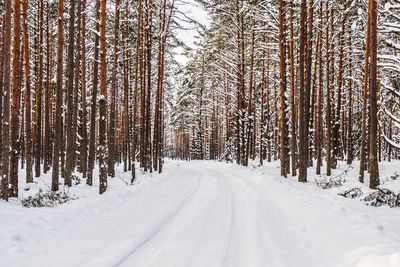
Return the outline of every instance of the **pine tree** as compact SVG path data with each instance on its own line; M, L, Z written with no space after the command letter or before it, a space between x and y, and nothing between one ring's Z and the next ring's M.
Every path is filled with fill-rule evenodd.
M102 194L106 191L107 187L107 174L106 155L107 151L106 138L106 110L107 88L107 80L106 45L106 0L101 0L100 11L100 89L99 112L100 119L99 124L99 149L98 147L99 160L100 176L99 178L100 182L99 193Z
M99 34L97 34L100 30L100 0L96 0L95 15L96 13L96 31L94 35L94 52L93 69L92 92L91 96L93 100L91 104L90 135L89 147L88 164L88 177L86 181L88 185L93 185L93 171L95 163L96 153L96 123L97 105L98 83L99 59Z
M74 140L75 130L73 125L74 99L74 55L75 47L74 43L75 31L75 0L71 0L69 10L69 35L67 57L67 76L66 89L67 93L66 97L67 101L66 120L66 159L64 183L71 188L72 185L72 180L71 178L74 167L75 142Z
M41 142L42 134L42 101L43 79L43 11L44 7L43 0L39 0L39 25L38 23L39 30L39 41L38 45L39 61L38 75L36 89L36 115L35 138L35 146L34 150L35 156L35 176L38 177L40 176L40 170L41 158L42 146Z
M4 17L3 54L3 59L4 69L3 80L4 78L3 87L3 101L2 130L2 145L1 180L1 198L7 200L9 195L9 184L10 148L10 139L9 141L10 134L9 130L10 114L10 97L11 91L10 78L11 68L10 64L11 58L11 0L5 0L4 4L5 12Z
M64 4L63 0L58 0L58 14L57 19L58 23L57 46L57 54L56 93L55 125L54 147L53 160L52 185L52 191L58 191L59 187L60 161L62 150L61 146L62 140L62 134L63 122L62 111L63 93L62 89L63 83L63 45L64 41L63 34L63 18Z
M300 83L299 96L300 100L299 107L299 176L298 178L299 182L307 182L308 147L307 136L306 138L307 130L306 132L307 124L307 103L306 105L307 97L306 79L305 60L304 55L306 54L305 47L307 39L307 33L306 26L307 16L306 12L307 6L306 0L302 0L301 4L300 23L300 36L299 65L299 77Z
M23 31L24 63L25 69L24 76L25 98L25 133L26 167L26 183L33 183L32 162L32 140L31 117L31 91L30 84L31 80L30 73L30 61L29 40L27 11L28 5L28 0L23 0L22 6L23 10L22 12L23 18Z
M118 52L119 24L119 0L116 0L115 5L114 35L113 57L112 78L111 94L110 115L110 119L108 133L109 140L108 141L108 175L114 178L115 174L115 137L116 103L117 79L117 66L118 56L119 50Z
M279 3L279 43L280 63L279 61L280 69L280 115L280 150L281 172L281 176L287 177L287 173L289 172L289 168L288 161L289 163L288 148L288 134L286 112L287 107L286 102L286 95L285 97L286 89L286 18L285 9L286 1L280 0Z
M80 169L83 175L83 179L87 177L87 173L88 145L87 120L87 101L86 96L87 92L86 81L86 24L86 0L82 0L81 3L82 18L81 19L81 107L82 111L81 118L82 122L81 123L81 136L82 138L80 144Z
M377 52L378 48L377 41L377 0L369 0L369 11L368 11L370 18L370 38L366 41L370 43L370 56L369 91L369 109L370 123L369 144L370 142L369 148L370 182L370 188L375 189L380 184L379 179L379 174L377 152L377 143L378 139L377 132L378 125L377 116L378 111L377 108L377 93L378 89L377 78Z
M12 51L13 55L12 68L12 90L11 99L12 103L11 108L11 131L10 135L11 139L10 168L10 187L9 196L14 197L18 197L18 154L20 142L19 133L20 114L21 78L20 64L21 62L21 4L20 0L14 0L13 11L13 47Z

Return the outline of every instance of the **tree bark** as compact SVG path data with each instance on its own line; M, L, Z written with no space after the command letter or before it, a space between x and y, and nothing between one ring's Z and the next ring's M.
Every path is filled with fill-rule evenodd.
M331 94L330 73L330 60L331 62L329 47L329 29L328 25L329 21L329 1L327 1L326 4L326 86L327 90L326 97L326 164L327 176L331 176L331 157L332 153L331 148L331 130L332 132L331 125L331 107L330 98Z
M306 106L307 97L305 80L305 60L304 56L306 51L305 50L305 46L307 38L307 33L306 26L307 16L306 12L307 6L306 0L302 0L301 4L300 21L300 38L299 61L299 71L300 73L299 78L300 82L299 95L300 102L299 103L299 174L298 178L299 182L307 182L307 169L308 151L307 130L306 132L307 124L306 112L307 104Z
M371 21L371 11L370 13L372 2L369 0L368 3L368 10L366 30L366 48L365 52L364 71L363 97L362 110L362 129L360 149L360 161L359 180L362 184L364 181L364 172L366 168L366 155L365 148L366 150L367 122L367 113L368 85L368 81L370 64L369 63L370 53L371 25L370 27Z
M82 0L81 3L82 7L81 8L82 12L81 25L81 97L82 119L82 138L80 146L80 168L84 179L87 177L87 161L88 143L87 124L87 120L86 85L86 39L85 41L86 33L86 0ZM92 99L93 102L96 102L96 99Z
M20 120L20 115L21 77L20 65L21 61L21 4L20 0L14 0L13 13L13 43L12 80L12 94L11 117L11 137L10 174L10 178L9 197L18 197L18 155L20 148L19 126Z
M24 58L25 74L24 72L25 88L25 139L26 161L26 183L33 183L32 160L32 139L31 116L31 99L30 76L30 62L29 39L29 33L27 16L28 0L23 0L22 6L23 8L22 14L23 16L23 28Z
M93 172L96 155L96 125L97 103L98 84L99 58L99 41L100 23L99 25L100 17L100 0L96 0L96 30L94 38L94 52L93 71L93 75L92 96L91 94L93 100L91 104L91 113L90 136L89 148L88 167L88 177L86 183L91 186L93 183Z
M352 81L353 80L349 79L348 84L348 114L347 123L348 123L347 130L347 164L352 164L354 157L353 152L354 154L353 147L353 94ZM352 57L353 55L351 46L352 42L351 34L350 33L348 44L350 48L349 65L349 76L352 77Z
M52 91L51 87L52 79L52 75L50 66L52 63L51 53L52 49L52 44L50 38L50 26L49 22L50 12L49 2L47 0L47 7L46 30L46 40L47 44L46 59L46 78L45 101L45 132L43 156L44 160L43 172L45 173L49 170L51 162L51 130L52 126L50 120L52 110L51 107L51 97Z
M2 199L8 200L9 175L10 151L9 135L10 109L10 99L11 89L10 80L11 66L10 67L11 56L11 0L5 0L4 3L5 11L3 45L3 53L4 70L3 99L4 107L3 105L2 136L2 167L1 178L2 188L1 192L2 196Z
M323 91L323 82L322 77L323 79L322 60L322 19L323 7L323 3L321 0L320 5L320 11L319 16L320 24L320 28L319 32L320 36L320 44L318 52L319 67L318 74L318 103L317 107L318 111L317 113L316 142L317 157L316 170L316 174L321 174L322 158L323 135L323 98L324 100Z
M132 172L131 183L134 183L136 175L135 170L136 153L137 147L137 138L138 134L137 127L137 99L139 80L139 68L141 64L141 43L142 21L142 0L139 0L138 13L137 37L136 47L135 74L134 86L133 107L134 108L133 115L133 124L134 134L132 142L133 142L131 155L133 163L131 169ZM141 130L140 133L141 135Z
M99 113L100 117L99 126L99 157L100 175L99 179L100 183L99 188L99 193L102 194L106 191L107 187L107 176L106 153L106 115L107 83L106 46L106 0L101 0L100 11L100 71L100 90Z
M297 176L297 161L296 157L297 145L296 130L297 126L297 122L295 106L295 83L294 60L294 44L293 21L293 0L291 0L290 5L290 46L289 50L290 62L290 97L291 119L291 143L290 147L291 161L291 168L292 176Z
M68 43L67 64L67 96L66 125L66 154L66 162L65 171L64 184L70 187L72 186L72 182L71 177L74 167L74 156L75 150L74 135L76 134L73 127L73 110L74 106L73 102L74 98L74 50L75 22L74 24L75 16L75 0L70 0L69 21L69 39Z
M64 41L63 34L63 8L64 10L63 0L58 0L58 29L57 52L57 74L56 81L57 79L56 90L56 102L55 121L54 154L53 162L52 183L52 191L58 191L59 187L60 158L62 141L62 135L63 121L62 110L63 94L62 90L63 82L63 45Z
M110 118L108 134L109 139L108 140L108 175L114 178L115 174L115 130L116 102L117 80L117 67L118 55L119 21L119 0L116 0L115 5L115 10L114 33L113 59L112 78L111 96L110 113Z
M44 7L43 0L40 0L39 5L39 42L38 46L39 50L39 63L38 78L38 82L36 86L36 112L35 143L35 147L34 151L35 155L35 176L38 177L40 176L41 152L42 146L41 142L42 134L42 101L43 79L43 11Z
M286 112L287 106L285 93L286 93L286 57L286 16L285 12L286 0L279 0L278 5L279 3L279 54L280 62L279 60L280 72L280 93L279 97L280 107L279 115L280 119L279 123L280 133L280 152L281 172L281 176L287 177L287 173L289 172L288 159L288 134Z
M369 140L370 144L369 148L370 182L370 189L376 189L379 184L379 174L377 154L377 146L378 140L377 136L378 120L377 115L378 111L377 100L378 83L377 78L377 52L378 48L377 39L377 0L369 0L370 4L370 39L368 40L370 43L370 66L369 89L369 103L370 127Z

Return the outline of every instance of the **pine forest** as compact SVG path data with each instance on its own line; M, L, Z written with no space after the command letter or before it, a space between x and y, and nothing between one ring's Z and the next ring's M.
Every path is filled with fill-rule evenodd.
M85 218L114 210L113 217L130 216L131 234L139 239L129 244L129 234L115 238L130 245L110 253L108 258L97 250L98 262L77 254L76 262L64 261L62 255L43 259L13 254L20 249L29 255L30 248L21 248L15 237L7 238L14 248L0 242L0 266L105 266L400 266L400 232L398 227L400 200L400 0L31 0L0 0L0 203L0 239L14 232L33 231L39 236L53 229L24 230L22 216L45 216L35 210L55 210L59 216ZM309 252L324 245L323 240L334 240L325 256L307 258L301 248L293 249L291 258L278 258L278 252L261 246L256 239L269 240L263 234L263 227L284 235L293 220L312 233ZM212 217L223 240L224 226L231 225L229 241L219 250L217 236L208 233ZM98 236L93 231L93 241L102 244L111 224L99 219ZM294 244L305 234L300 230L295 234L287 233L287 242ZM62 230L62 218L42 221ZM346 229L352 232L343 244L343 251L339 246ZM172 251L161 245L165 242L179 247ZM377 229L382 229L377 236L363 239ZM346 254L361 247L367 247L361 253ZM21 239L37 240L26 233ZM92 210L86 216L77 209ZM192 256L185 255L184 248L191 249ZM82 254L90 254L98 244ZM289 255L289 248L284 248L283 255ZM22 207L43 207L43 209L26 209ZM216 251L227 251L224 257ZM188 236L183 240L185 226ZM375 210L372 206L386 206Z

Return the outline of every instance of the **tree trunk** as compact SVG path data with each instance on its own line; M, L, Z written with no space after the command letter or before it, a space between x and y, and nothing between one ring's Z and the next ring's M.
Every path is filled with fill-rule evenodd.
M331 174L331 139L331 107L330 98L331 94L330 75L330 61L329 42L329 26L328 28L329 20L329 1L327 1L326 4L326 86L327 90L326 97L326 163L327 175L330 176Z
M2 184L1 186L2 176L2 171L3 141L2 133L3 129L3 93L4 69L4 56L5 50L4 50L5 20L5 14L4 14L1 19L0 38L0 52L1 50L0 59L0 197L1 199Z
M110 118L108 134L109 139L108 140L108 175L114 178L115 174L115 127L116 105L117 78L117 72L118 50L119 24L119 0L116 0L115 5L115 10L114 33L113 59L112 79L111 96L110 114Z
M81 92L82 124L82 133L81 135L82 139L80 145L80 167L84 179L87 175L87 152L88 143L87 124L87 120L86 85L86 39L85 41L86 33L86 0L82 0L81 3L82 7L81 8L82 12L81 25ZM96 99L92 99L93 102L96 102Z
M82 72L81 71L81 21L82 11L81 0L76 0L77 8L77 18L76 25L77 29L76 34L76 41L75 45L76 47L74 67L74 80L73 101L72 124L72 130L74 134L72 135L73 139L73 143L72 164L72 171L74 171L76 166L77 160L77 152L78 154L77 145L78 123L78 110L79 108L78 104L79 98L80 80Z
M348 122L347 131L347 164L352 164L354 156L353 153L353 134L352 136L353 130L353 96L352 81L353 80L349 79L348 84L348 113L347 124ZM349 76L352 77L352 57L353 55L351 46L352 42L351 34L350 33L348 44L350 48L349 65Z
M139 0L138 13L137 37L136 50L135 75L134 85L133 108L134 108L133 115L133 124L134 134L132 142L133 142L131 155L133 164L131 168L132 173L131 182L132 184L135 180L136 175L135 170L136 153L137 141L137 135L138 137L137 128L137 98L139 78L139 68L141 64L141 52L140 48L141 48L142 15L142 0Z
M36 112L35 143L35 147L34 151L35 155L35 176L38 177L40 176L41 152L42 146L41 142L42 132L42 100L43 78L43 11L44 7L43 0L40 0L39 5L39 42L38 46L39 50L39 63L38 82L36 86Z
M278 5L279 3L279 49L280 59L279 63L280 69L280 96L279 94L280 110L279 115L280 119L279 123L280 135L280 152L281 172L281 176L287 177L287 174L289 170L288 161L288 146L287 148L288 140L288 136L286 112L287 106L285 93L286 91L286 17L285 10L286 0L279 0Z
M67 96L66 125L66 154L66 162L65 171L64 184L70 187L72 186L72 182L71 178L74 167L74 158L75 150L74 135L76 134L73 127L73 110L74 106L73 102L74 98L74 48L75 22L74 24L75 16L75 0L70 0L69 21L69 40L68 44L67 65Z
M377 154L377 141L378 143L377 134L378 121L377 114L377 93L378 89L377 72L377 52L378 48L377 41L377 4L376 0L369 0L370 4L369 5L370 8L368 13L370 14L370 39L366 41L370 43L370 65L369 88L369 104L370 127L369 140L370 144L369 149L370 181L370 189L376 189L379 184L379 174Z
M2 156L1 185L1 189L2 199L8 200L9 175L10 145L9 137L10 107L10 97L11 91L10 78L11 66L10 67L11 56L11 0L5 0L4 3L5 11L3 43L3 53L4 70L3 99L4 107L3 105L2 130Z
M62 150L61 148L62 142L62 130L63 126L62 115L63 90L62 92L63 80L63 45L64 41L63 34L63 0L58 0L58 30L57 53L57 58L56 97L55 125L54 150L53 166L52 179L52 191L58 191L59 187L60 158Z
M99 104L99 113L100 117L99 126L99 157L100 175L99 179L100 183L99 189L99 193L102 194L106 191L107 187L107 177L106 154L107 149L106 144L106 115L107 83L107 77L106 54L106 0L101 0L100 11L100 71L100 92L101 94Z
M128 56L127 45L127 36L129 28L127 21L128 17L128 9L129 1L126 1L125 5L124 22L122 26L122 38L123 60L123 85L124 89L123 106L124 113L123 111L123 154L124 168L124 172L128 171L128 151L130 142L129 133L129 104L129 72L128 65L129 61L127 57Z
M93 73L93 77L92 92L91 96L93 100L91 104L91 113L90 136L89 148L88 167L88 177L86 183L91 186L93 183L93 172L96 155L96 125L97 103L98 84L99 56L99 35L97 34L100 30L100 23L99 25L100 17L100 0L96 0L96 32L94 35L94 50Z
M291 168L292 176L296 176L297 162L296 157L297 143L296 132L297 122L295 106L295 84L294 61L294 44L293 21L293 0L291 0L290 5L290 45L289 52L290 58L290 96L291 120L291 143L290 147L291 161Z
M19 128L20 118L20 107L21 83L20 85L21 77L20 65L21 61L21 4L20 0L14 0L13 17L13 43L12 80L12 94L11 117L11 144L10 167L10 179L9 196L14 197L18 197L18 156L20 148Z
M46 30L47 47L46 56L46 79L45 102L45 132L43 156L44 160L43 172L45 173L49 170L51 162L51 130L52 126L50 122L50 118L52 110L51 107L51 99L52 91L51 87L52 79L52 74L50 66L52 63L51 53L52 49L52 44L50 38L50 31L49 18L50 14L49 2L47 2L47 7Z
M305 75L306 74L304 65L305 61L304 54L305 56L305 46L307 38L307 32L306 28L307 14L306 12L307 6L306 0L302 0L301 4L300 21L300 39L299 62L300 81L299 96L300 101L299 104L299 174L298 178L299 182L307 182L307 169L308 151L307 130L306 132L307 125L306 110L307 106L306 103L307 99Z
M22 6L23 8L22 14L23 16L23 33L24 53L25 79L24 77L25 83L25 139L26 161L26 183L33 183L32 162L32 140L31 117L31 99L30 76L30 60L28 24L27 16L28 0L23 0Z
M364 71L363 97L362 110L362 129L360 149L360 163L359 180L362 184L364 181L364 173L366 165L366 154L365 150L366 148L367 126L366 127L367 121L367 113L368 85L368 81L370 64L369 63L370 53L371 25L370 27L371 21L371 11L370 13L372 2L369 0L368 3L368 10L366 30L366 48L365 52Z
M323 91L323 84L322 77L323 79L322 60L322 19L323 7L323 3L321 0L320 5L319 22L320 31L319 29L320 39L320 44L318 52L319 67L318 74L318 103L317 107L318 111L317 113L316 142L317 157L316 170L316 174L321 174L322 158L323 135L323 98L324 100Z

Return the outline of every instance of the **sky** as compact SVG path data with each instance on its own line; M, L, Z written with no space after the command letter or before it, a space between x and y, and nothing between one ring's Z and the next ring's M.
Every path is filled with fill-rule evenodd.
M203 25L207 27L210 25L210 19L207 13L202 6L198 4L195 0L177 0L175 4L177 10L184 14L188 17L195 20ZM196 40L195 36L198 36L198 32L195 28L195 24L179 20L185 17L177 11L176 16L180 23L185 29L174 29L177 34L178 38L182 41L188 46L192 48L196 48L196 45L194 43ZM186 56L182 55L183 49L178 47L175 51L177 53L176 60L182 64L186 64L187 60L188 60Z

